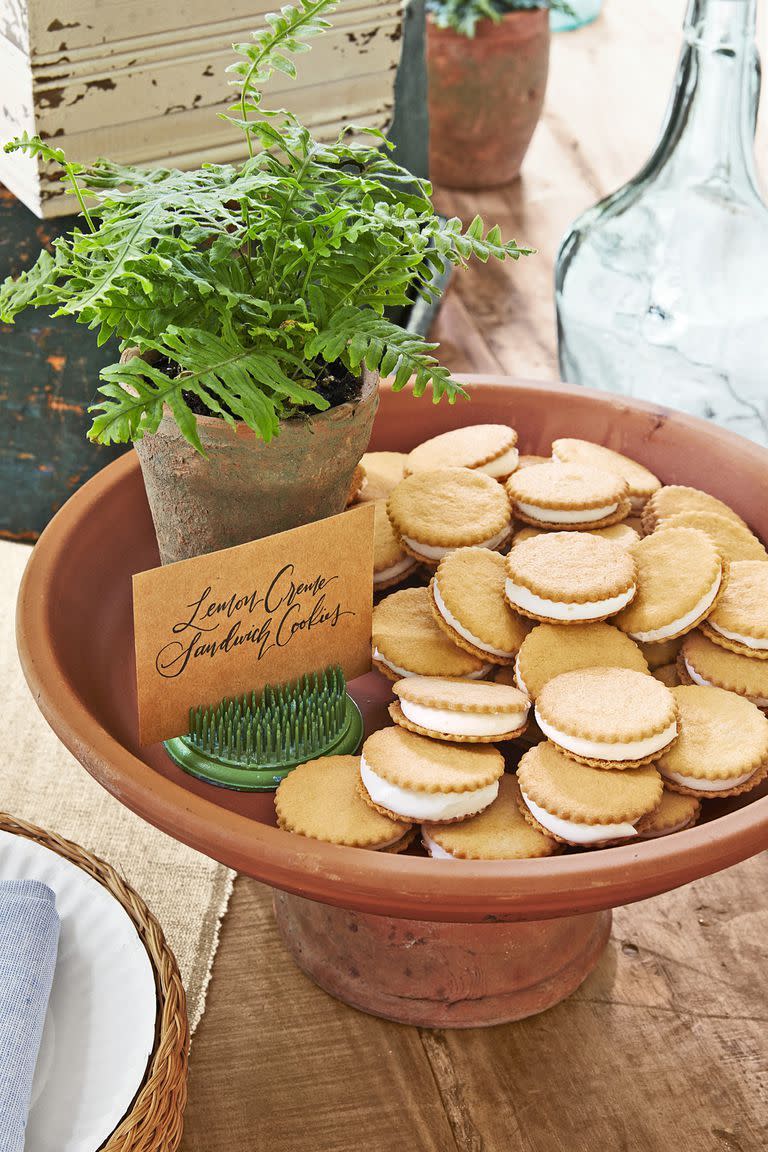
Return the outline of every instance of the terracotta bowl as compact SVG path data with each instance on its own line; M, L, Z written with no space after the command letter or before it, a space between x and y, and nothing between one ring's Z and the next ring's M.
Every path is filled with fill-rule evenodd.
M546 1007L571 991L594 965L607 938L611 907L657 894L738 862L768 845L768 800L764 792L706 804L703 822L691 830L642 843L539 860L503 863L438 862L413 854L398 856L330 846L276 829L271 794L248 795L217 789L183 775L158 745L141 748L137 742L130 575L158 564L157 548L135 453L129 453L103 470L74 495L45 530L28 564L18 603L18 645L27 680L43 714L63 742L105 788L142 817L195 848L282 891L276 903L281 932L301 966L333 994L370 1011L415 1023L464 1026L515 1018ZM464 377L472 392L472 404L440 405L383 390L371 448L407 450L430 435L471 422L509 422L519 430L522 452L548 455L551 439L565 435L588 438L630 454L669 482L697 485L730 503L763 538L768 538L768 451L699 419L592 391L496 378ZM370 730L387 722L388 685L374 672L351 685Z

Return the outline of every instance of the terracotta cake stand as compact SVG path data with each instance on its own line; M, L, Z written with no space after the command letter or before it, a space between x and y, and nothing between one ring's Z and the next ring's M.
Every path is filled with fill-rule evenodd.
M142 747L137 742L130 575L158 564L155 538L134 452L107 467L74 495L46 529L30 559L18 603L18 644L26 676L39 707L61 740L108 791L148 821L215 859L274 886L276 916L284 940L299 966L327 991L357 1008L399 1021L428 1026L466 1027L510 1021L545 1009L571 993L594 967L608 938L612 907L649 897L738 862L768 844L768 799L764 792L706 804L703 822L689 831L633 845L520 862L436 862L416 852L400 856L331 846L276 829L271 795L227 792L189 778L168 759L161 745ZM554 436L584 437L628 453L670 482L700 486L729 502L763 538L768 538L768 451L703 421L599 393L509 380L464 377L472 392L472 404L435 405L384 389L371 448L406 450L433 434L468 423L505 421L520 430L522 452L547 455ZM376 673L351 684L369 731L385 723L389 688Z

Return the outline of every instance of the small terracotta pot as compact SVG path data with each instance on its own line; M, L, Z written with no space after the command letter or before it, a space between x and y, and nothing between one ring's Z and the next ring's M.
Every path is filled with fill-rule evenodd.
M135 443L158 541L161 562L165 564L230 547L343 512L354 470L367 447L378 405L378 374L364 370L361 399L306 416L296 417L281 423L279 435L266 445L243 423L233 429L219 417L197 416L198 433L207 457L202 456L185 440L167 409L155 434L146 436Z
M436 26L430 18L427 27L428 94L430 134L430 177L436 184L451 188L483 188L509 183L519 174L520 168L542 110L547 82L550 38L548 9L543 8L508 13L497 23L487 18L478 23L474 39Z

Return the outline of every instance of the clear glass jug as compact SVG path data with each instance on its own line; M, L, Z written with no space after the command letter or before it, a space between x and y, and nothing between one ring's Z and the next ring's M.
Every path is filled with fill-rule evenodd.
M634 179L581 216L563 242L557 260L555 283L561 375L565 381L614 391L698 414L768 445L768 210L759 193L753 154L760 71L754 40L756 0L690 0L676 82L659 143L645 168Z

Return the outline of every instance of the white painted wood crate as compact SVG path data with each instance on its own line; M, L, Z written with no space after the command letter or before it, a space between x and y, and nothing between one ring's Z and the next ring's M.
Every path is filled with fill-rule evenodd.
M230 45L247 40L277 0L224 0L218 7L207 0L0 0L0 144L24 130L60 144L71 158L85 163L103 154L118 162L194 168L204 161L227 162L243 158L246 150L241 132L215 115L231 104L235 90L229 86L225 68L234 58ZM331 18L334 27L312 43L312 51L298 58L298 79L293 82L277 73L268 86L268 107L290 107L320 138L333 138L343 123L353 122L384 129L391 118L402 27L402 0L346 0ZM0 181L39 216L52 217L72 211L72 203L42 166L25 156L0 154Z

